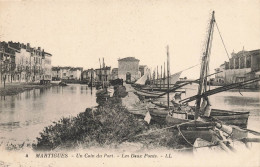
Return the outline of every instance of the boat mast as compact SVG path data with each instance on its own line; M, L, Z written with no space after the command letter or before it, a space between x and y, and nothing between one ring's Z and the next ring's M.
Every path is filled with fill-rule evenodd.
M91 88L91 93L92 95L92 91L93 81L93 69L91 69L91 82L90 80Z
M102 84L102 69L100 59L99 57L100 69L100 81Z
M155 70L153 70L153 88L155 84Z
M210 23L208 35L206 50L203 55L202 60L200 75L200 79L199 84L198 91L197 95L201 95L202 93L206 91L207 87L207 79L209 63L209 58L211 50L213 35L213 33L215 20L214 12L215 14L214 10L212 13L212 17ZM195 121L198 118L200 109L201 102L201 98L197 98L196 101L195 117Z
M106 75L106 71L105 67L104 56L103 59L103 64L104 76L102 82L103 82L102 85L103 83L103 88L105 88Z
M165 71L165 61L164 63L164 72L163 83L163 87L165 87L166 74Z
M162 87L162 64L161 66L161 71L160 84L160 90Z
M167 87L168 85L167 92L168 92L167 95L167 104L169 109L169 77L170 73L169 75L170 71L170 65L169 60L170 62L169 51L169 47L167 44Z

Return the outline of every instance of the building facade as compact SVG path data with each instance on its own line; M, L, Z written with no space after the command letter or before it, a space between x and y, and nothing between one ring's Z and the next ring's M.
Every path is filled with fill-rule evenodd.
M85 70L81 73L81 80L86 82L89 83L91 79L91 76L94 83L96 77L96 73L94 69L92 67L91 69Z
M81 74L83 70L83 68L81 67L71 67L67 66L65 67L61 67L57 66L59 67L52 67L52 80L81 80Z
M112 70L112 74L111 79L113 80L118 79L118 68L113 68Z
M106 66L102 68L95 69L96 75L95 81L96 80L98 82L106 81L110 81L111 79L111 68L110 66Z
M43 51L43 57L44 55L43 60L43 79L46 80L51 80L52 78L52 68L51 61L52 55L49 53Z
M4 42L0 42L0 66L1 64L0 79L1 83L5 82L9 83L16 82L37 82L43 79L50 80L51 76L51 71L50 73L51 65L51 60L52 54L45 52L40 47L36 48L32 48L29 43L25 44L17 42L11 42L13 41L6 42L2 41Z
M245 81L259 77L260 73L260 49L256 50L248 51L243 50L237 53L232 52L231 56L232 56L229 60L229 62L225 62L218 68L214 70L217 72L223 71L222 72L215 75L215 82L223 84L228 84ZM249 86L253 88L259 88L260 84L259 82L257 82L250 85Z
M124 81L128 81L132 82L135 81L141 77L141 73L139 71L139 60L133 57L127 57L118 60L118 77L119 79L123 79Z
M148 66L146 65L140 65L139 68L139 70L141 74L142 77L145 73L146 72L148 71Z

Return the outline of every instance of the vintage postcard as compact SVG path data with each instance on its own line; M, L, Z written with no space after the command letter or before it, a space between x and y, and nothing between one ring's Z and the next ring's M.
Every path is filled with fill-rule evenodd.
M75 0L0 0L0 166L208 166L260 166L260 15L260 0L232 0L228 1L200 0L191 1L185 0Z

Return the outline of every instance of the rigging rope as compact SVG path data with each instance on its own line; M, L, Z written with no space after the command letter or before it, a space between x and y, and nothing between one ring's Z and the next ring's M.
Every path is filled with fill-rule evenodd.
M176 127L182 125L189 124L187 123L195 122L195 120L190 120L190 121L178 124L171 126L170 126L163 128L150 131L146 133L141 134L134 136L133 137L133 138L142 136L151 134L151 133L164 130Z
M221 34L216 21L215 19L216 26L219 33L221 39L226 52L228 59L230 59L230 58L225 45Z
M186 142L192 146L193 146L193 144L189 142L186 138L182 133L179 126L177 126L177 128L179 132L179 133L183 138Z

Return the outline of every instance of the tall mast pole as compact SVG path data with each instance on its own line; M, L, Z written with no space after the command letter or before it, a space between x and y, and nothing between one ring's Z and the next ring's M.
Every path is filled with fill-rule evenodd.
M165 87L166 74L165 71L165 61L164 63L164 75L163 79L164 77L163 82L163 87Z
M161 70L160 83L160 90L162 86L162 64L161 66Z
M170 62L169 51L169 47L167 44L167 86L168 86L167 90L168 88L167 93L167 104L169 109L169 77L170 73L169 75L170 71L170 64L169 60Z
M102 82L103 86L103 88L105 88L106 74L105 65L104 60L104 56L103 59L103 65L104 77L101 78L103 78Z
M91 69L91 82L90 80L91 88L91 93L92 95L92 90L93 78L93 69Z
M158 72L158 64L157 67L157 75L156 86L158 86L159 73Z
M155 84L155 70L153 70L153 87Z
M207 43L206 50L202 58L202 62L201 66L200 77L199 86L197 95L200 95L204 92L202 91L206 91L207 83L207 79L208 65L210 52L212 40L213 36L212 38L213 32L215 19L214 14L215 13L213 10L212 15L212 17L210 23L209 31L208 34L208 38ZM195 116L195 120L198 119L200 108L201 102L201 98L198 98L196 101Z
M102 69L100 59L99 57L100 69L100 80L102 84Z

